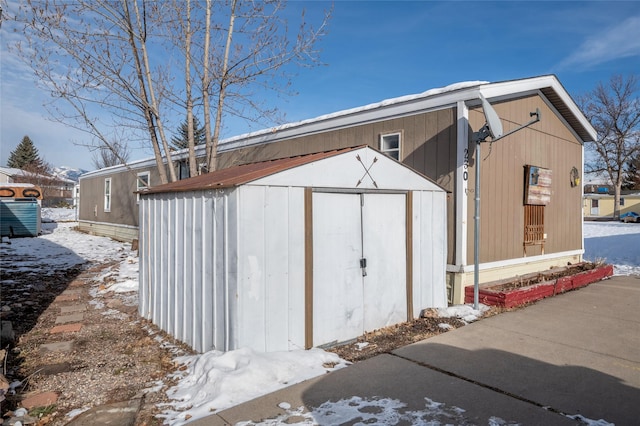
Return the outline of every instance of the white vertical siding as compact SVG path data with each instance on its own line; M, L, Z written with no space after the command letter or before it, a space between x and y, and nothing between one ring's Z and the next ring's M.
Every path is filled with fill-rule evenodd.
M288 286L288 304L287 308L288 318L288 350L305 349L305 325L304 321L305 315L305 222L304 213L305 209L304 188L288 188L289 199L288 206Z
M239 346L248 346L259 351L275 351L304 347L304 193L302 188L295 188L245 185L239 189L240 195L240 238L239 267L242 272L239 282L238 328Z
M414 316L419 315L420 311L425 308L447 306L446 283L446 192L414 191L413 196L413 308Z
M235 342L234 321L236 284L237 236L236 194L232 191L222 192L199 191L174 194L152 194L141 198L140 209L140 315L151 320L162 329L201 352L213 349L224 350L234 349Z

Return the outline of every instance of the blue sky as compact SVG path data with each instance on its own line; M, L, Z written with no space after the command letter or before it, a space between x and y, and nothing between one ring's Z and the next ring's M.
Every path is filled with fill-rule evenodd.
M474 80L501 81L554 73L573 97L591 91L600 82L606 82L614 74L640 74L640 1L501 1L497 2L427 1L336 1L326 37L319 44L323 66L300 70L292 83L297 96L286 99L268 94L266 102L286 114L287 121L296 121L464 81ZM2 26L0 122L0 165L5 166L9 154L26 134L33 140L42 157L53 165L93 169L90 151L73 143L87 138L84 134L48 120L42 104L49 96L36 89L32 78L18 64L5 47L11 27L6 21ZM304 8L310 21L316 19L332 3L321 1L291 1L287 12L295 16ZM223 136L232 136L256 129L243 123L228 121ZM133 146L132 159L151 157L151 150Z

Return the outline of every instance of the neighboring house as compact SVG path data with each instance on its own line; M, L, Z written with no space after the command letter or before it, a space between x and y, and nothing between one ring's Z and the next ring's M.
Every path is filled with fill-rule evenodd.
M585 192L583 202L583 214L586 219L590 220L605 219L613 219L614 215L614 196L613 191L606 186L601 186L596 189L602 189L589 193ZM620 201L620 215L630 212L634 212L640 214L640 194L637 190L633 191L626 191L622 190Z
M0 183L24 183L20 180L26 176L32 175L31 174L20 169L14 168L4 167L0 167Z
M72 180L50 175L38 174L15 168L0 167L0 183L30 183L39 186L42 190L43 194L42 203L42 207L48 207L60 204L62 201L71 205L73 198L73 190L76 183Z
M160 185L160 179L155 160L151 158L132 162L126 165L114 166L86 173L79 177L78 214L80 230L97 235L107 236L117 240L130 242L138 238L138 210L139 198L137 192L146 188ZM181 178L188 177L187 150L172 153L172 157L176 163L177 173ZM198 146L197 155L204 156L204 147Z
M540 122L492 144L486 142L482 153L481 182L480 283L581 262L583 253L582 222L582 187L575 182L583 173L583 143L596 139L596 132L555 76L542 76L496 83L474 82L462 83L306 120L224 140L219 143L218 168L367 144L381 151L430 178L450 193L447 202L447 277L448 295L450 303L464 303L464 286L473 285L474 253L474 147L470 142L472 134L486 123L479 98L481 94L491 102L498 114L506 132L528 122L532 112L539 108L542 118ZM159 183L153 159L88 173L81 177L80 227L86 231L131 240L138 236L138 197L135 191ZM530 202L526 196L539 175L544 177L540 189L546 194L544 202ZM184 160L186 153L179 152L176 160Z

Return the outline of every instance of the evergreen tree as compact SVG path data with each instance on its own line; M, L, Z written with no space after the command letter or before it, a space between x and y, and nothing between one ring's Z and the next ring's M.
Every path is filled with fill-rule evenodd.
M40 157L37 149L30 138L25 135L22 140L15 149L11 152L7 162L7 166L12 168L23 169L27 167L36 168L40 167L43 163Z
M174 148L180 150L188 147L188 126L187 119L181 124L178 130L178 134L171 139L172 145ZM204 127L200 127L200 124L198 119L194 114L193 118L194 138L194 144L196 145L205 144L205 131Z
M626 166L625 171L625 180L623 184L623 189L632 190L636 190L640 189L640 151L634 157L630 158Z

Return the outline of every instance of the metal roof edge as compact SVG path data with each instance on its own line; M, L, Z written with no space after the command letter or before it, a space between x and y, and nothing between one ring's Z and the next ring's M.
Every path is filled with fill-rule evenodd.
M290 170L313 162L356 151L369 147L366 144L318 152L295 156L238 165L197 176L148 188L137 192L142 195L172 192L180 192L225 189L241 186L286 170ZM221 181L214 181L219 175L230 175L221 177ZM234 176L234 171L243 171ZM253 170L245 171L245 170L261 166Z
M556 75L544 75L542 76L486 84L481 86L480 89L484 96L488 98L501 97L508 97L508 95L521 93L531 91L539 91L548 88L552 89L566 106L592 140L596 140L597 133L569 94L559 80ZM588 142L588 140L583 141Z
M458 87L454 89L446 89L457 85L455 84L438 89L433 89L420 94L403 96L376 103L321 116L311 119L275 127L226 139L220 142L219 148L221 152L294 138L391 118L454 106L459 101L469 101L478 98L478 92L482 92L487 97L501 97L507 99L528 92L538 91L545 88L552 88L593 141L598 135L555 75L538 76L492 83L479 81L475 82L457 83Z
M477 89L488 82L482 81L456 83L440 88L435 88L419 94L407 95L337 112L324 115L311 119L291 123L225 139L220 142L218 147L221 152L293 138L305 136L371 122L383 120L430 110L440 109L455 105L457 101L472 99L477 96Z

